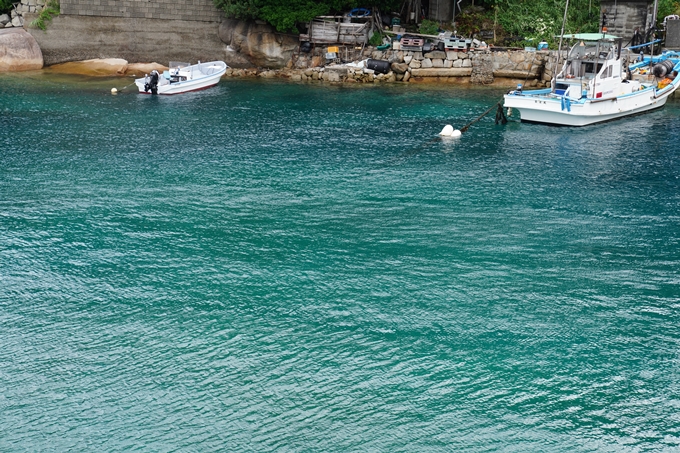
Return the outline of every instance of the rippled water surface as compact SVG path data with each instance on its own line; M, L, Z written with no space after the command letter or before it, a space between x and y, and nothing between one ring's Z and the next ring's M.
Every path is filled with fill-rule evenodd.
M340 86L225 80L213 89L174 97L140 96L126 90L114 97L108 91L127 82L26 73L0 79L0 451L376 451L385 452L512 451L678 451L680 445L680 100L673 100L661 111L582 129L559 128L513 122L497 127L489 116L456 141L433 138L446 122L460 128L499 99L503 91L460 87Z

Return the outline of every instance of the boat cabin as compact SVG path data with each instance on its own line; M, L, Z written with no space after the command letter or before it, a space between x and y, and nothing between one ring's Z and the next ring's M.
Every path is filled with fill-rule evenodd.
M623 94L633 88L634 82L629 88L625 69L625 63L621 57L622 45L622 39L615 37L598 34L584 34L573 36L584 38L571 48L561 72L556 76L554 94L568 97L575 100L583 98L607 99ZM592 40L593 36L601 39Z

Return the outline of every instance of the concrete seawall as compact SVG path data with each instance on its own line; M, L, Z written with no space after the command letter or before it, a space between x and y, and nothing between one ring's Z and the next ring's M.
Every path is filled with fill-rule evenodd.
M123 58L132 63L154 61L165 64L172 60L193 62L198 61L225 60L227 47L218 36L219 22L189 21L166 19L126 18L115 17L60 15L54 18L48 26L46 31L34 28L27 28L38 43L43 53L45 65L74 61L103 58Z

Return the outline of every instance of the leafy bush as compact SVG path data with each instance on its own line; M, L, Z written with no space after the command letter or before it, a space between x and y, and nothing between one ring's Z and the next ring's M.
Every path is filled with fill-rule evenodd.
M246 20L259 19L268 22L280 32L297 32L297 24L306 23L316 16L347 12L360 4L358 0L258 0L213 0L215 5L224 11L227 17ZM383 11L392 11L400 6L402 0L373 0L372 7L376 7Z
M673 0L659 0L658 5L658 12L657 16L659 25L661 24L666 16L674 14L680 15L680 2Z
M464 9L461 13L456 16L456 31L460 36L471 37L483 30L494 30L494 14L493 10L486 10L476 7L470 7ZM496 31L498 35L501 28L501 27L496 24Z
M382 44L382 38L380 34L376 32L370 37L369 41L369 45L376 47Z
M439 26L438 22L433 21L425 19L422 22L419 27L419 33L429 35L437 35L439 31Z
M46 22L50 21L53 17L60 14L60 5L58 0L48 0L44 6L37 19L34 20L30 25L38 27L42 30L46 30Z
M11 10L12 5L12 1L10 0L0 0L0 14L7 13Z
M495 27L497 42L507 40L506 45L512 40L516 46L526 42L533 46L543 40L549 43L554 43L561 30L565 4L566 0L539 0L535 1L521 0L481 0L489 11L481 16L472 17L464 21L465 14L456 17L456 22L460 24L459 29L461 33L468 31L474 32L475 28L479 28L478 24L484 22L482 29L491 29ZM570 0L566 25L564 33L595 32L599 30L600 12L599 0ZM676 0L660 0L664 1L678 1Z

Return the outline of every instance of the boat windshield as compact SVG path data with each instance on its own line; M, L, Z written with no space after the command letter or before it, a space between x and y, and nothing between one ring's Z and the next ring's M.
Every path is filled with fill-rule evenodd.
M571 49L568 58L573 59L593 61L599 59L606 59L610 57L610 53L615 49L615 43L610 41L590 42L586 42L582 41Z
M171 68L185 68L190 66L190 63L182 62L170 61L169 66Z
M572 47L569 54L562 71L557 77L570 79L573 78L592 78L599 73L606 60L614 58L617 50L617 42L606 40L595 42L582 41Z

